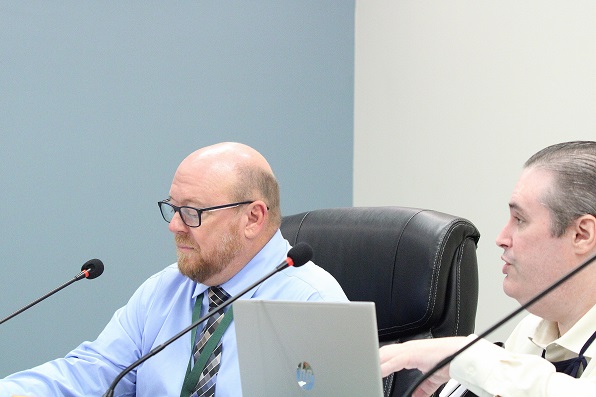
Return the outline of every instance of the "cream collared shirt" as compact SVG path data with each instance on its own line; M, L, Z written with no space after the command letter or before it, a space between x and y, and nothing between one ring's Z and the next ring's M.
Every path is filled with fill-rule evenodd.
M548 361L560 361L578 356L580 350L596 329L596 305L563 336L559 337L557 324L529 314L518 325L505 343L505 350L485 340L481 340L465 351L452 362L450 368L450 376L457 380L480 397L498 396L509 397L529 397L596 396L596 360L591 360L596 354L596 341L583 353L589 363L578 380L565 374L557 373L554 366ZM541 354L545 348L547 360L542 359ZM471 341L476 336L472 335L468 337Z

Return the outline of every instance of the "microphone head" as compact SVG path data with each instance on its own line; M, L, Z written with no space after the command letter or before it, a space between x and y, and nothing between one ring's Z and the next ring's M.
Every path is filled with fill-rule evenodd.
M287 255L293 262L293 267L298 267L303 265L309 261L313 256L313 251L310 245L301 241L290 249Z
M104 269L104 265L101 260L97 259L92 259L88 261L81 267L81 271L84 272L86 271L86 279L93 279L99 277L103 273Z

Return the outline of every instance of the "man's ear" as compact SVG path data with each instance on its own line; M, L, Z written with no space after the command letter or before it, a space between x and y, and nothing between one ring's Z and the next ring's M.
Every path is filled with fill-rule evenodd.
M592 252L596 246L596 217L589 215L584 215L575 220L574 226L574 245L578 254L584 254Z
M247 222L245 228L245 236L250 239L254 238L259 235L263 228L267 217L267 205L262 201L258 200L249 205L248 204L247 215Z

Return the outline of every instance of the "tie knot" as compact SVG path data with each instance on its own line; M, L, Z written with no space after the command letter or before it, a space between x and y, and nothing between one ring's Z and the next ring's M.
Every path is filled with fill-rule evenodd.
M210 309L216 308L221 305L230 298L230 295L222 288L218 286L214 286L208 288L209 305Z

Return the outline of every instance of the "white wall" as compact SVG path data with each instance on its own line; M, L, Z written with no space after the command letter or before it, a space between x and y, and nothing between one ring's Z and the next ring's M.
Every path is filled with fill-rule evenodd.
M523 163L529 156L546 145L565 140L596 138L596 1L569 2L548 0L514 1L465 0L447 2L427 1L362 0L356 3L354 205L398 205L429 208L466 217L476 224L482 234L478 250L480 273L480 295L476 332L483 331L518 305L502 292L501 251L493 241L508 217L508 199ZM493 334L490 340L503 340L513 327L514 321Z

